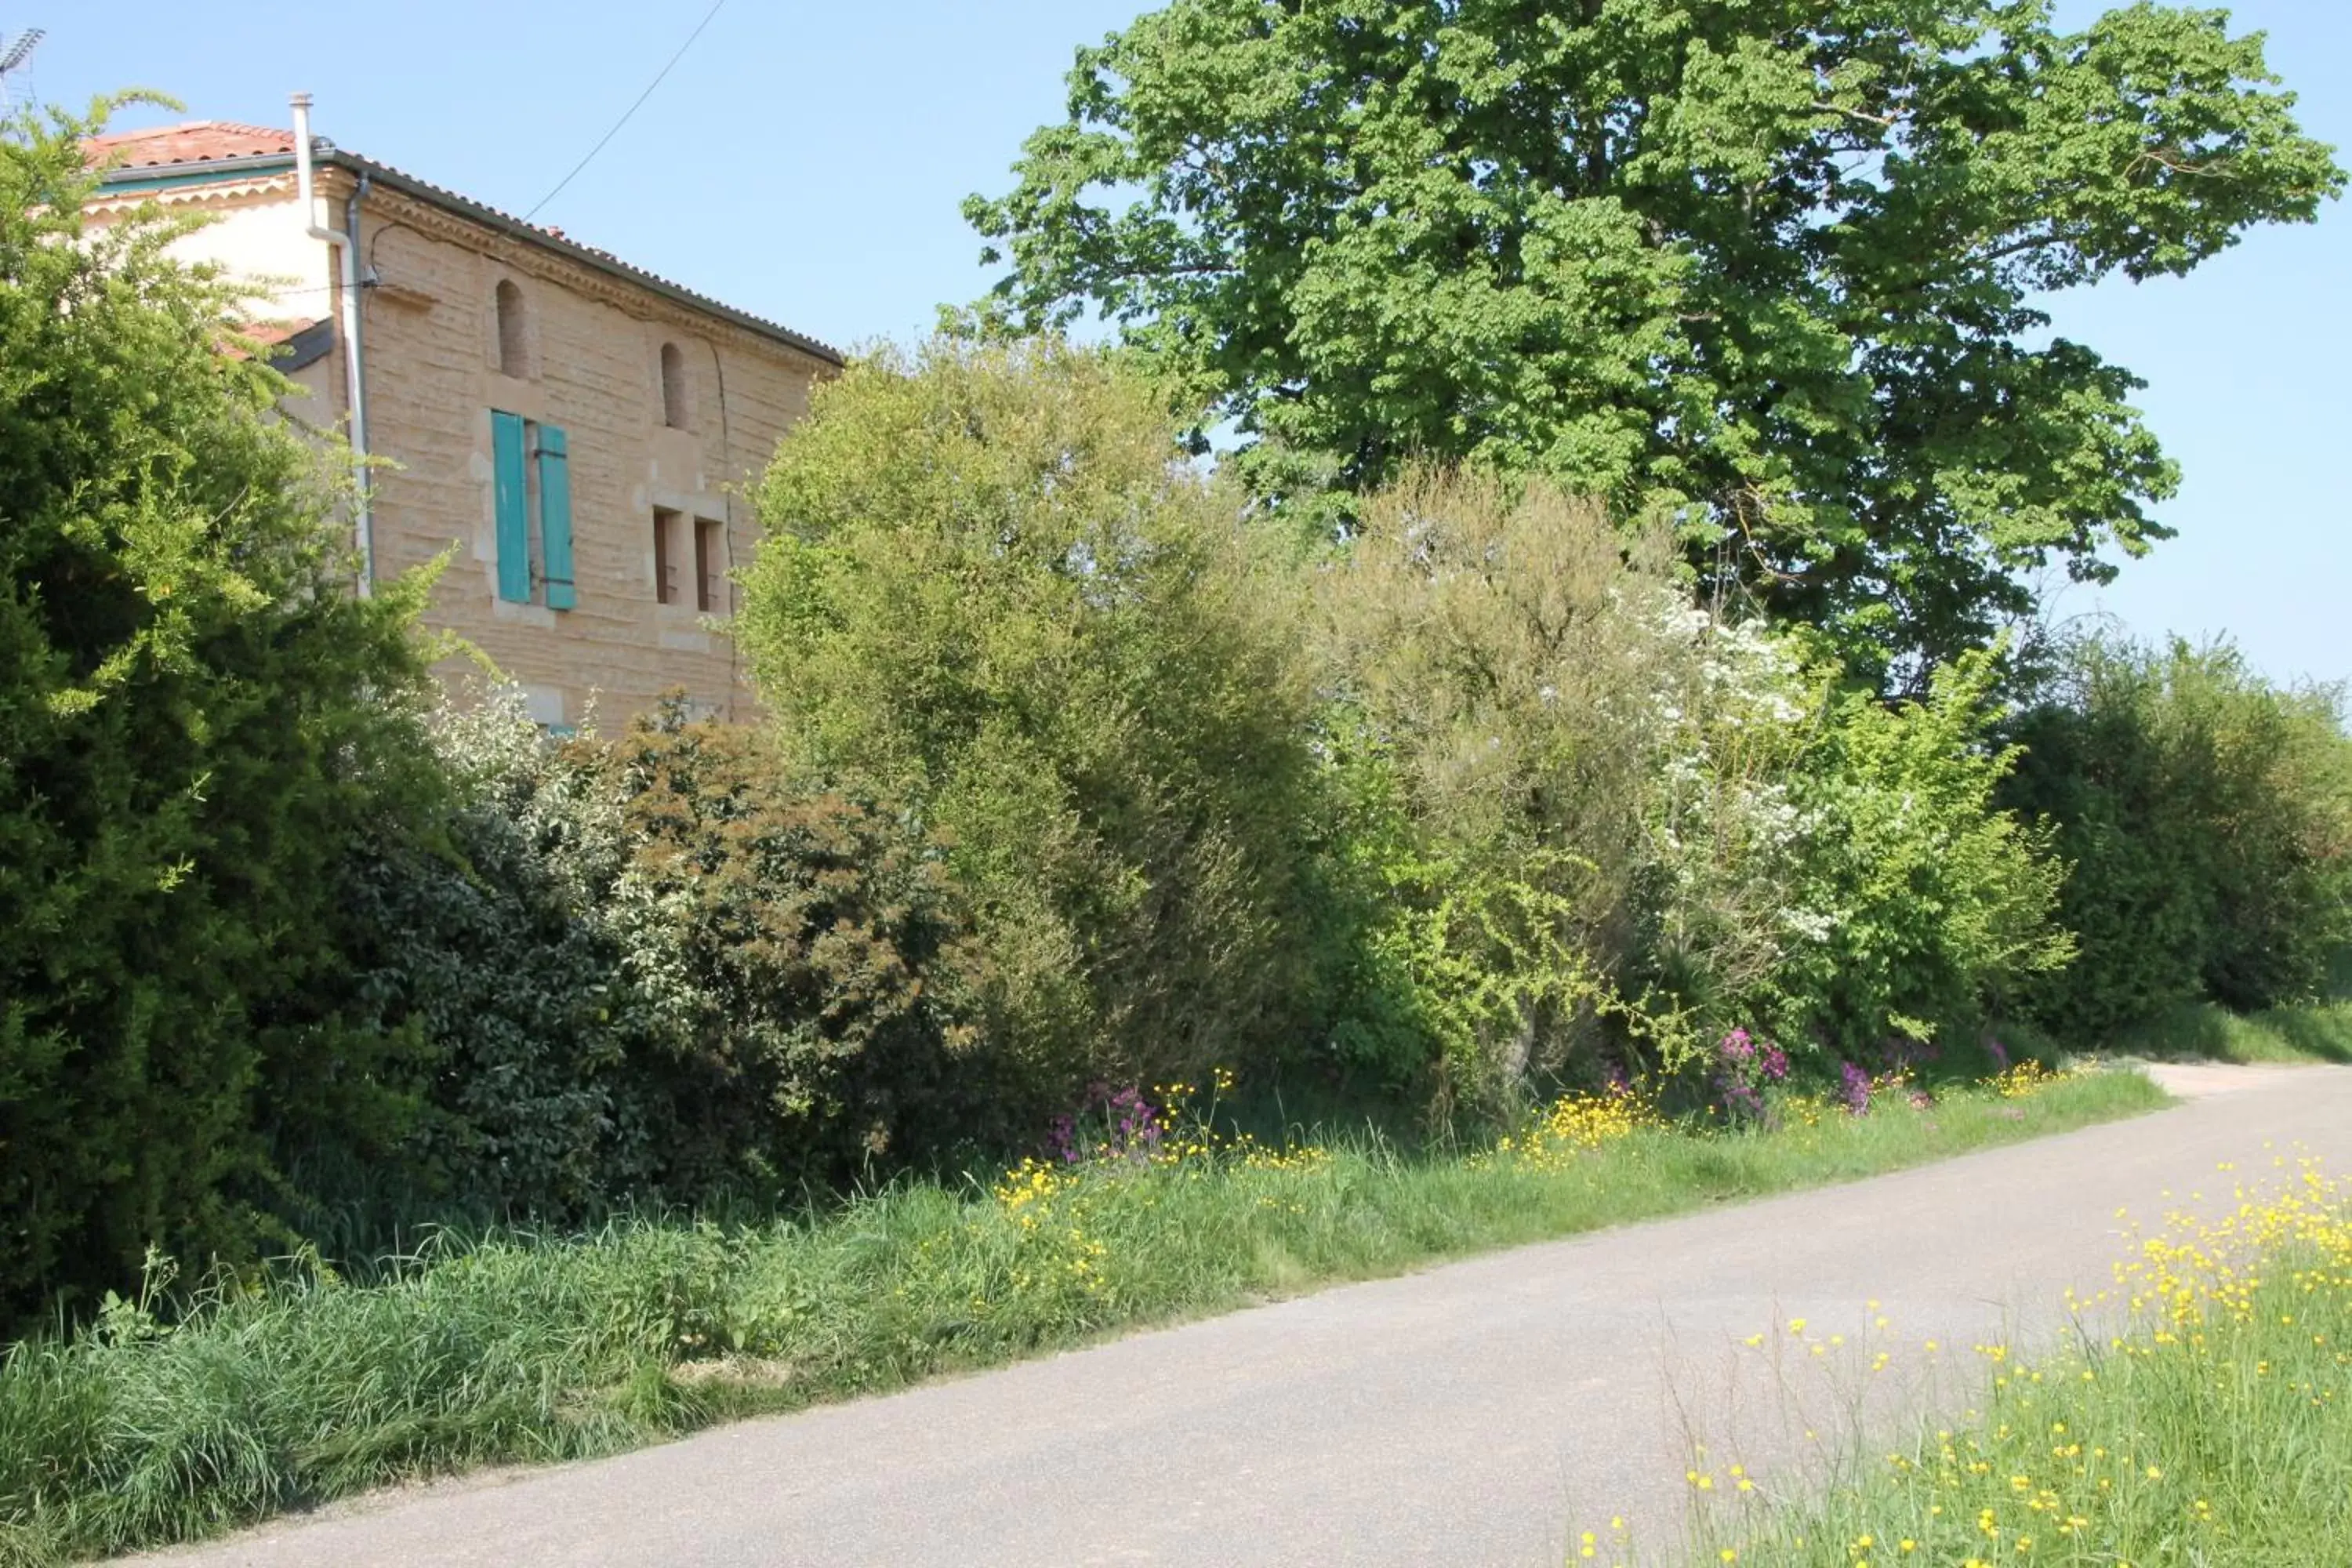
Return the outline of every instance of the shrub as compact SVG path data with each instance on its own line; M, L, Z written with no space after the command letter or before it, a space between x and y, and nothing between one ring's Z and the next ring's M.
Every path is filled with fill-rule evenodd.
M1088 1079L1132 1082L1264 1058L1295 1027L1306 958L1302 835L1311 772L1304 728L1308 698L1294 635L1238 530L1239 512L1183 462L1160 395L1093 353L1052 342L979 347L940 339L908 355L885 352L817 391L809 416L784 439L759 494L767 536L748 571L739 635L799 776L900 805L949 841L949 863L991 958L987 1024L1042 1094L1063 1103Z
M598 745L551 746L525 715L515 693L498 693L473 707L445 706L431 731L436 756L452 785L448 809L436 818L390 823L345 868L342 898L354 915L355 1023L415 1040L422 1067L413 1089L428 1109L394 1168L357 1172L331 1148L310 1152L306 1185L330 1212L311 1216L306 1235L335 1228L373 1239L392 1221L431 1214L574 1215L658 1188L664 1151L644 1078L658 1026L650 1001L625 971L626 950L608 911L632 856L622 795Z
M2035 978L2062 970L2074 951L2070 938L2053 922L2065 868L2052 854L2049 833L1999 807L1994 795L2018 757L1989 742L1995 717L1996 661L1982 652L1933 671L1927 700L1888 706L1868 693L1849 691L1831 698L1821 731L1792 781L1810 827L1784 896L1820 922L1818 939L1790 946L1779 969L1759 987L1757 1007L1785 1036L1811 1039L1846 1058L1878 1058L1961 1034L2017 998Z
M976 1027L966 1017L985 973L945 871L942 848L890 815L837 794L806 795L787 787L772 747L758 732L672 718L636 726L611 752L633 855L609 912L624 950L626 973L659 1023L668 1181L682 1191L719 1190L751 1177L772 1192L780 1177L835 1178L865 1163L940 1149L989 1125Z
M2065 956L2047 921L2060 872L2041 840L1990 801L2011 760L1985 743L1992 665L1979 658L1936 675L1931 700L1893 708L1807 671L1797 649L1757 623L1727 623L1691 604L1658 541L1625 535L1601 510L1539 485L1425 472L1369 500L1353 546L1319 575L1331 710L1322 737L1341 827L1332 883L1360 910L1360 961L1334 1037L1342 1053L1397 1081L1434 1067L1442 1090L1491 1100L1544 1076L1596 1079L1622 1067L1705 1075L1717 1041L1741 1026L1769 1028L1789 1047L1843 1060L1979 1017L1986 1003Z
M1490 1100L1532 1076L1594 1077L1608 1056L1678 1072L1746 1011L1788 941L1811 929L1784 895L1801 819L1790 796L1790 773L1803 751L1809 685L1792 654L1759 626L1727 625L1696 608L1675 580L1663 539L1625 535L1597 505L1488 476L1422 472L1368 501L1350 549L1320 574L1319 614L1332 692L1324 743L1343 821L1340 887L1356 889L1367 957L1336 1036L1342 1051L1399 1080L1433 1047L1444 1088Z
M956 1008L974 988L971 949L933 846L896 819L850 799L789 789L771 749L753 732L661 712L614 741L544 742L509 697L445 715L436 735L460 802L437 841L409 834L364 865L352 893L377 940L362 952L372 1026L415 1037L431 1068L423 1089L431 1110L407 1148L416 1182L394 1205L566 1221L635 1201L702 1201L745 1193L766 1201L798 1179L835 1180L876 1159L934 1149L981 1122L971 1031Z
M1644 612L1673 594L1654 554L1629 563L1604 513L1538 485L1519 491L1491 477L1430 473L1370 500L1352 544L1318 574L1317 604L1335 708L1325 717L1325 746L1348 821L1343 855L1365 910L1363 984L1339 1022L1339 1042L1394 1079L1411 1075L1417 1045L1446 1092L1488 1100L1533 1072L1558 1071L1613 995L1634 926L1631 900L1644 839L1644 805L1656 753L1655 668L1671 640Z
M2018 809L2048 816L2056 825L2058 851L2075 865L2063 896L2062 919L2080 935L2081 958L2063 978L2037 991L2034 1009L2053 1029L2097 1039L2201 997L2246 1012L2322 994L2332 960L2352 936L2352 742L2345 737L2342 690L2326 686L2284 690L2261 679L2228 644L2196 647L2177 639L2159 649L2095 634L2052 648L2037 698L2011 726L2025 757L2005 796Z
M425 678L408 632L422 584L393 584L360 599L317 451L271 415L288 384L238 350L236 293L168 253L185 226L150 214L85 230L82 204L96 185L80 142L100 126L59 114L47 123L21 116L0 129L0 1320L132 1279L150 1241L191 1256L248 1256L281 1189L268 1146L329 1138L362 1150L398 1131L399 1106L375 1090L391 1043L333 1025L341 993L343 914L324 875L372 821L414 809L431 794L412 700Z

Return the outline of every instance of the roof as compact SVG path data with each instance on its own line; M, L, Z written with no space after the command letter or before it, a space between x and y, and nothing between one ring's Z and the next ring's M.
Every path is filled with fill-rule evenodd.
M242 335L261 346L264 357L279 371L289 373L308 367L325 356L333 344L333 325L329 319L301 319L246 323L240 329ZM233 350L234 358L247 357L243 350Z
M846 362L840 351L774 321L740 310L565 236L560 229L535 225L400 170L341 150L324 138L313 138L313 156L320 167L340 166L372 182L428 202L614 276L623 278L688 306L838 365ZM101 135L84 143L94 163L108 164L101 184L135 187L199 182L214 173L222 178L293 166L295 147L291 131L225 121L206 121Z
M291 156L295 149L291 132L218 121L203 121L142 130L106 133L91 139L84 145L98 163L117 160L127 168L150 169L272 154Z

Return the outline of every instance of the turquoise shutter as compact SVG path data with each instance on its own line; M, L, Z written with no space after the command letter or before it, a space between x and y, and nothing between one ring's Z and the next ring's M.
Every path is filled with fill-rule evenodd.
M495 527L499 598L511 602L529 603L531 597L524 423L520 416L492 410Z
M541 425L538 457L539 468L541 542L548 605L557 609L573 608L577 601L573 565L572 500L568 471L568 451L565 434L560 427Z

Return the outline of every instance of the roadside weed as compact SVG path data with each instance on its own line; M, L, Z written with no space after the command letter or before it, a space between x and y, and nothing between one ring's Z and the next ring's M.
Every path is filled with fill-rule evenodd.
M1883 1568L1909 1563L1969 1568L2035 1563L2084 1568L2331 1563L2352 1546L2352 1222L2349 1192L2312 1161L2271 1153L2267 1186L2237 1185L2229 1210L2210 1217L2176 1209L2136 1240L2106 1289L2070 1301L2077 1331L2052 1353L2027 1356L2002 1342L1972 1347L1983 1371L1972 1408L1877 1454L1854 1456L1826 1490L1769 1504L1759 1497L1699 1510L1693 1563L1738 1563L1788 1568Z

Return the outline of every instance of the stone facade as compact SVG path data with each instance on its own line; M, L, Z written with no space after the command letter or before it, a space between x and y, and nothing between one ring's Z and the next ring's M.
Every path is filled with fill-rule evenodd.
M534 718L567 730L592 714L607 729L681 688L696 713L746 720L755 702L725 625L735 605L731 571L748 559L757 536L747 489L837 357L807 340L701 301L600 255L403 178L397 185L343 158L318 168L314 221L341 231L356 190L362 268L361 347L369 447L376 458L372 528L377 581L444 561L426 618L434 629L456 635L523 688ZM150 199L204 211L215 220L180 244L257 283L257 316L340 321L333 248L307 236L289 163L208 181L184 163L164 176L119 170L94 217ZM536 444L559 430L568 466L574 603L551 607L536 531L528 603L499 595L493 411L520 417ZM304 395L288 404L289 416L328 426L347 421L345 344L338 330L330 351L293 373ZM475 667L462 653L445 661L448 676Z

